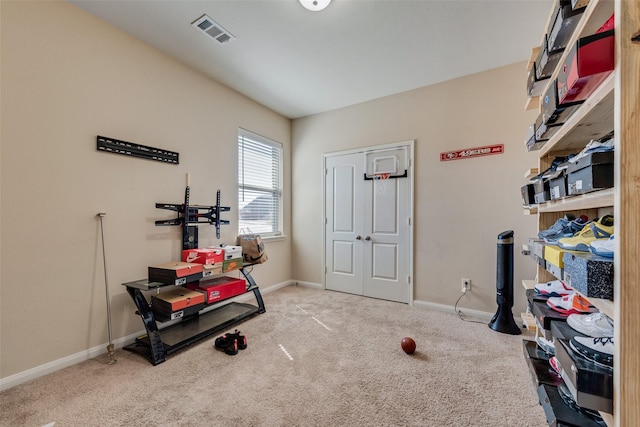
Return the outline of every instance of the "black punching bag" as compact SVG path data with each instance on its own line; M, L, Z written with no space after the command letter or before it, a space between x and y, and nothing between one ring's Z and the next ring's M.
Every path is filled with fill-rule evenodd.
M498 308L496 313L491 320L489 324L490 328L498 332L514 335L521 334L521 330L515 322L513 317L512 308L514 303L513 288L513 256L514 246L513 231L509 230L499 234L497 241L497 268L496 287Z

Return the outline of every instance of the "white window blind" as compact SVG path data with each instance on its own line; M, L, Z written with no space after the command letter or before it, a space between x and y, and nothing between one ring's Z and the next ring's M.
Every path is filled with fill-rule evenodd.
M263 236L276 236L282 234L282 144L240 128L238 135L238 191L239 233L248 232L258 233Z

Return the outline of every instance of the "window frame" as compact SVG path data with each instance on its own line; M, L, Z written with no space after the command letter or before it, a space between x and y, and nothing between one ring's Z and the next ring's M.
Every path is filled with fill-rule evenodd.
M237 205L238 213L238 234L243 234L252 232L260 235L264 238L279 238L284 236L283 227L284 222L283 213L283 163L284 151L283 144L242 128L238 128L238 140L237 144L238 162L238 171L237 175L238 183L238 201ZM270 194L276 199L275 212L276 218L271 220L272 231L266 232L259 229L254 230L243 222L240 218L241 206L244 192L249 192ZM242 145L249 142L257 146L261 145L268 149L275 150L277 156L272 156L272 163L271 175L277 182L273 185L269 187L264 187L253 185L246 183L241 173L249 167L245 162L244 149L246 148Z

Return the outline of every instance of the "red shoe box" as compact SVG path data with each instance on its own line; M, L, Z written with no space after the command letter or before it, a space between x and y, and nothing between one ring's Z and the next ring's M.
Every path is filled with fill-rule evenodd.
M614 69L614 61L615 43L613 30L578 39L560 70L558 77L558 98L561 103L584 101L595 91Z
M167 284L179 285L183 285L190 282L197 281L202 278L203 265L201 264L181 262L172 262L148 267L148 281L155 281Z
M224 249L202 248L198 248L194 249L182 250L182 262L203 264L204 265L214 265L223 262L224 258Z
M196 290L203 292L206 304L210 304L242 294L246 292L246 284L245 280L224 276L206 280L203 280L198 283L191 283L187 285L189 289Z

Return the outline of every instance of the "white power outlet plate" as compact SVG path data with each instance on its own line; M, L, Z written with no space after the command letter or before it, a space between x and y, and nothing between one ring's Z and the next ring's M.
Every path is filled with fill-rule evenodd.
M462 278L461 281L461 292L465 293L471 289L471 279L466 278Z

